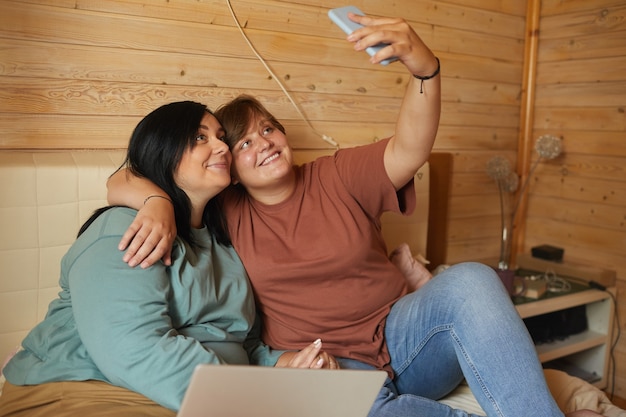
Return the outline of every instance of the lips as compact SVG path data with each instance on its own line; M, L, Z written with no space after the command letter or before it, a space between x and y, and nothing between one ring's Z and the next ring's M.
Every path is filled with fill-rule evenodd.
M228 162L224 160L221 160L216 162L207 164L206 166L207 170L209 168L221 168L228 169L229 167L229 166Z
M280 154L278 151L262 161L260 165L262 166L265 165L269 164L280 156Z

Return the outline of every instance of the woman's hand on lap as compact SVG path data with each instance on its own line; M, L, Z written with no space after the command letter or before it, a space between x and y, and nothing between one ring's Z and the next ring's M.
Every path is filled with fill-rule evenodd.
M286 352L280 357L275 366L278 367L293 368L316 369L339 369L339 365L333 355L321 350L322 346L322 341L318 339L300 351L292 351Z

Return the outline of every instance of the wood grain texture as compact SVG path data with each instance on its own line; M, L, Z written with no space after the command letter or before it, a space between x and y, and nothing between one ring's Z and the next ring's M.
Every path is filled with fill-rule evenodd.
M624 284L626 280L626 199L624 191L626 186L624 135L626 128L624 109L626 105L626 74L624 57L626 53L626 27L624 23L626 4L615 0L571 1L544 0L537 83L539 84L536 103L535 136L547 133L557 134L563 138L564 154L556 160L541 165L532 179L526 222L525 251L536 245L550 244L564 248L567 260L615 270L617 275L619 325L623 333L626 314L624 307ZM606 390L624 398L625 391L626 345L623 336L614 350L615 368L615 386Z

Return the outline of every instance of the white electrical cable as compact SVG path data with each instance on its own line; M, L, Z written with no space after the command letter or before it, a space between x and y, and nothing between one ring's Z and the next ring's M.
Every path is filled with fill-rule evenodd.
M239 22L232 7L230 0L226 0L227 3L232 16L241 34L253 52L273 78L277 82L284 93L288 98L299 114L313 132L320 137L326 142L336 148L339 148L339 144L331 137L325 134L320 134L312 125L302 112L299 107L293 99L280 80L274 73L252 44Z
M566 292L571 290L571 284L566 280L560 277L551 269L547 269L544 274L543 277L547 284L547 290L550 292L557 293L562 292Z

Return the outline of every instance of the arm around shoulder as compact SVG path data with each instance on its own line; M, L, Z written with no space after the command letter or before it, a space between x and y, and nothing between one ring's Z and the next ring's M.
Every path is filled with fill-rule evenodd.
M137 215L120 241L118 249L127 251L122 259L132 267L139 265L143 268L149 267L160 259L167 265L171 265L171 248L176 236L176 225L172 201L166 193L150 181L136 176L123 168L114 173L107 181L107 199L110 204L126 206L139 210Z

